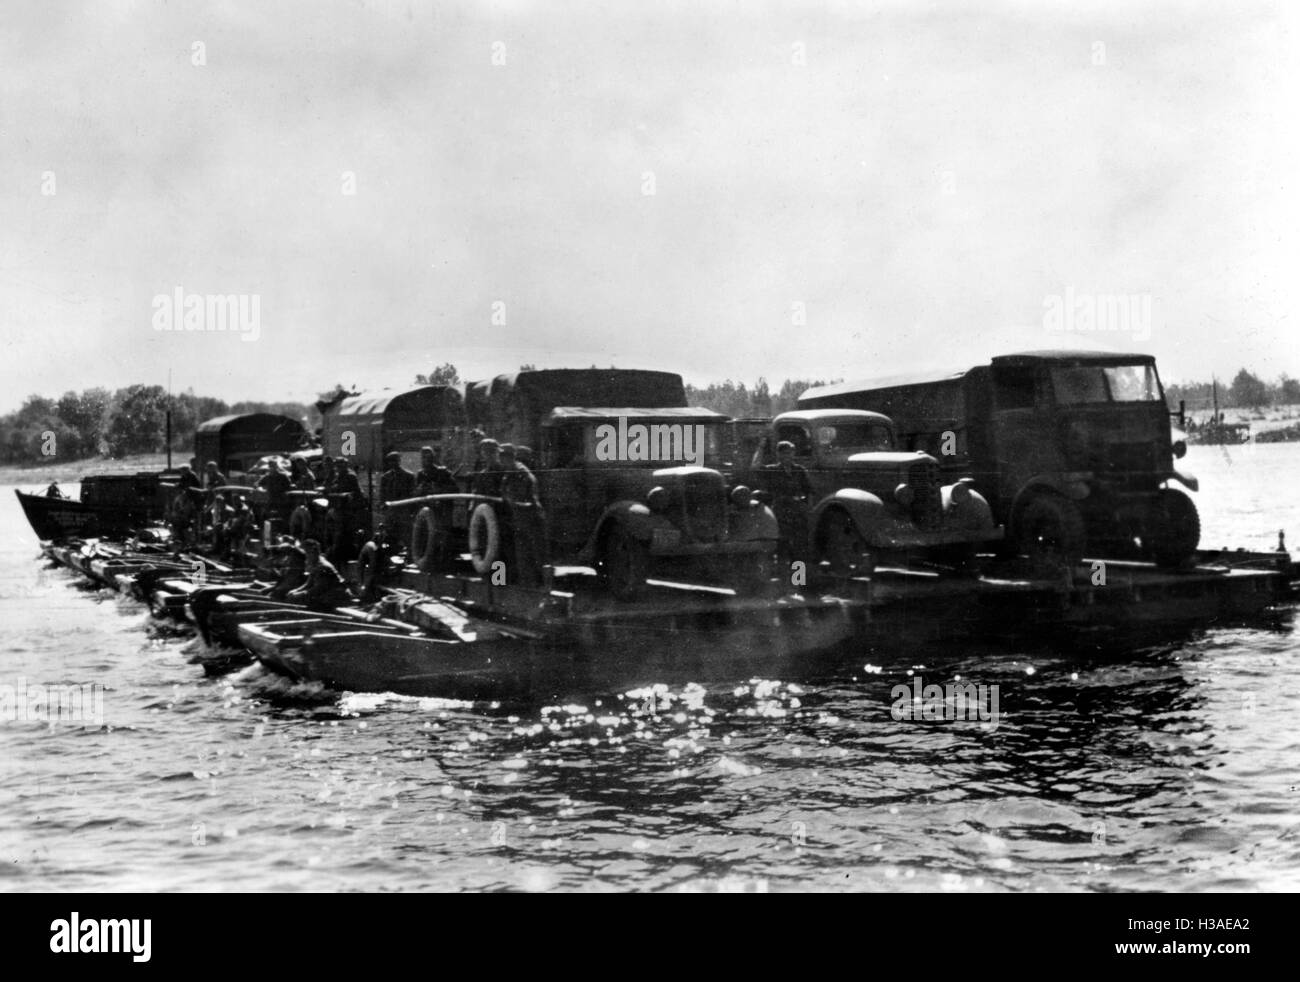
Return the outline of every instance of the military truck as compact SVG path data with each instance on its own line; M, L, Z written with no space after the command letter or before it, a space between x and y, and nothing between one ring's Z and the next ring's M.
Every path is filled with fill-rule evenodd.
M1194 556L1200 537L1199 515L1191 498L1173 484L1197 491L1197 479L1174 464L1186 453L1186 442L1174 429L1152 356L1078 351L1041 351L1005 355L961 372L838 384L807 390L798 401L801 408L849 408L883 413L893 419L904 446L928 451L939 460L946 477L969 474L1007 530L1007 549L1055 562L1071 562L1082 556L1148 559L1165 566L1182 565Z
M792 543L792 557L828 563L835 574L867 572L882 558L938 560L972 572L979 547L996 543L1003 536L989 505L967 476L944 485L938 460L924 452L899 449L892 420L878 413L837 408L786 412L769 421L762 432L753 420L737 421L735 448L737 474L756 488L776 497L774 503L786 541ZM793 445L793 463L807 471L807 486L805 490L776 468L776 446L784 441Z
M507 577L527 581L534 577L533 563L592 566L600 572L613 595L626 601L642 596L648 576L722 582L744 592L761 591L770 581L778 532L774 514L746 488L731 488L717 467L727 416L687 406L681 377L671 373L608 369L527 371L493 379L488 386L470 383L469 424L495 439L528 448L545 520L501 498L472 494L472 474L461 474L463 493L419 499L409 555L424 569L436 569L466 549L477 572L487 574L502 560ZM529 557L521 560L517 546L527 542Z
M719 467L725 445L727 416L704 409L685 407L643 408L560 407L550 411L540 424L539 491L547 515L548 541L552 561L593 565L601 570L614 596L630 600L641 594L652 568L657 576L695 581L703 577L731 586L743 594L762 592L772 578L779 530L772 511L744 485L729 487Z

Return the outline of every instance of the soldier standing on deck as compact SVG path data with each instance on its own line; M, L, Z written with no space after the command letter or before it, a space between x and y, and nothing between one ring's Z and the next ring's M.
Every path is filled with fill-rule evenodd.
M195 474L192 467L189 464L180 466L177 486L181 489L201 489L202 484L197 474Z
M220 472L215 461L210 461L206 464L203 482L204 490L210 490L228 484L226 476Z
M389 502L404 500L414 496L417 476L403 467L400 453L393 451L385 455L386 469L380 479L380 494L383 507L385 541L391 550L399 550L409 537L411 521L409 509L402 508L394 509L388 507Z
M783 562L802 560L807 555L808 519L812 489L806 468L794 461L794 444L788 441L780 441L776 446L777 462L764 467L761 474L765 487L773 496L772 509L780 527L781 537L779 551Z
M420 496L437 494L458 493L459 487L450 471L439 463L437 452L430 446L421 447L421 470L414 475L415 496Z
M335 465L335 484L332 495L346 495L341 507L331 500L330 511L337 510L340 523L338 541L331 544L335 560L340 562L353 558L356 532L364 527L369 503L356 474L345 460L339 459Z
M288 494L292 489L292 483L286 470L277 460L271 466L267 473L259 480L257 487L266 491L268 513L273 518L284 518Z
M499 455L500 446L497 441L489 438L480 441L478 448L482 464L473 477L472 493L492 497L501 497L501 483L504 472Z
M517 460L516 449L511 443L500 445L499 454L501 472L500 495L507 503L514 543L516 581L526 585L535 585L540 582L540 572L547 559L545 521L545 515L538 494L537 480L529 468Z

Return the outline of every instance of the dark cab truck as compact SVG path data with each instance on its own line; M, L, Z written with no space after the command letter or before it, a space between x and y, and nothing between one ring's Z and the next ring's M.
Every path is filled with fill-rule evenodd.
M952 374L844 383L807 390L799 400L801 408L858 408L888 414L905 446L934 454L946 476L973 475L976 489L988 499L996 518L1007 526L1007 546L1038 558L1070 562L1084 555L1150 559L1166 567L1185 563L1194 555L1200 536L1198 512L1190 497L1173 484L1197 491L1197 480L1174 465L1186 453L1186 444L1172 429L1164 394L1152 356L1076 351L1040 351L994 357L990 363Z
M634 599L643 593L648 575L689 580L720 580L743 591L763 589L771 576L778 531L774 514L747 490L730 488L716 465L728 417L687 405L681 376L660 372L607 369L562 369L521 372L466 386L468 425L499 441L528 448L544 521L525 506L472 493L473 474L468 467L457 475L463 493L415 499L399 507L418 507L409 553L422 568L432 569L466 548L476 571L484 575L502 560L508 581L536 582L539 564L595 566L618 599Z
M806 469L810 493L807 501L792 508L777 500L777 514L800 526L790 538L809 550L813 563L828 562L834 572L868 571L881 556L910 556L970 564L979 545L999 541L1003 535L985 499L973 489L969 477L943 483L939 461L924 452L899 449L892 421L880 413L841 409L811 409L783 413L764 425L752 420L737 421L737 473L756 488L771 493L777 475L768 467L775 462L775 446L783 440L794 445L793 462Z
M537 477L547 520L552 561L593 565L602 571L614 596L629 600L641 593L652 568L659 577L698 581L701 577L734 587L740 593L761 592L771 578L779 531L774 513L745 486L729 487L720 466L726 439L727 416L695 407L625 408L557 407L542 420ZM643 440L642 452L618 434L629 432Z

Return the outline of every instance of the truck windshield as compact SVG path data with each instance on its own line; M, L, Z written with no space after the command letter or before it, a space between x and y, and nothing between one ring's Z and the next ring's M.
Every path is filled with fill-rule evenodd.
M893 449L893 437L889 428L878 423L862 422L847 422L829 426L821 426L817 428L817 443L823 452L844 453L885 451Z
M1140 402L1161 400L1160 389L1154 367L1149 365L1125 365L1121 366L1087 366L1051 369L1051 375L1055 400L1058 405L1090 404L1114 402Z

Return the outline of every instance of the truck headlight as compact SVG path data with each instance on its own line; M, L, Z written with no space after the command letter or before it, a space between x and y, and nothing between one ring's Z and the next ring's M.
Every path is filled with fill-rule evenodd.
M894 489L894 496L896 501L901 505L906 508L911 506L914 500L915 494L914 490L908 483L901 483Z
M752 492L750 488L742 484L734 487L730 493L730 500L733 505L738 508L748 508L753 504L752 497Z
M1185 456L1187 449L1187 445L1185 441L1181 439L1173 441L1171 448L1173 455L1176 459L1180 459Z
M646 504L653 512L661 513L669 509L670 502L670 496L667 490L661 486L656 486L649 491L646 497Z
M969 478L963 478L953 485L951 495L953 501L960 504L969 501L971 495L973 480Z

